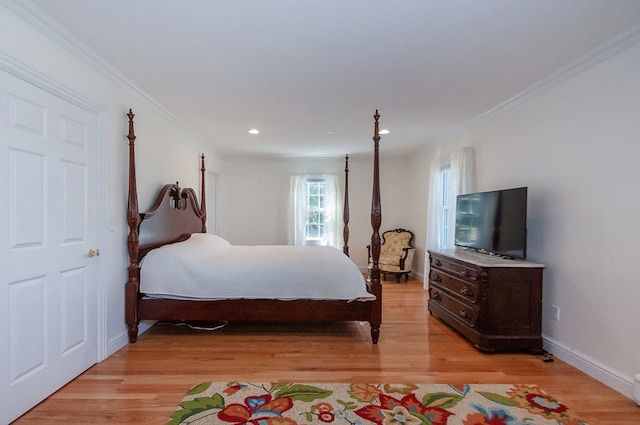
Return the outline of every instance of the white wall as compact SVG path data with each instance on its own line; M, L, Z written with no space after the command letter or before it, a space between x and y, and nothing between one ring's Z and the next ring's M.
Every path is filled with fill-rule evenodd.
M166 114L146 98L124 89L67 50L36 28L43 28L38 22L27 16L22 18L0 5L0 51L6 56L83 98L101 108L106 113L105 138L107 158L104 158L106 179L106 204L101 206L106 209L106 222L101 223L100 238L106 244L100 247L101 269L105 271L102 282L105 286L107 316L105 326L107 338L106 355L111 354L127 342L124 320L124 286L128 261L126 249L127 226L126 215L128 144L126 137L128 130L127 110L131 107L136 115L137 153L140 208L145 209L151 205L153 193L163 184L179 180L184 188L191 186L199 190L199 156L202 151L209 157L209 169L221 169L219 159L212 149L188 132L178 123L167 118ZM107 232L110 225L114 225L114 232Z
M640 370L640 46L636 45L623 52L474 128L454 140L421 151L412 162L412 180L425 178L422 168L432 158L462 146L473 146L476 151L479 191L521 186L529 186L528 231L528 260L545 264L543 298L543 332L546 349L630 397L634 375ZM550 319L551 304L560 307L560 321ZM417 189L414 196L423 196L423 205L427 196Z
M287 244L287 209L291 174L296 173L334 173L340 177L341 187L344 187L344 158L306 159L260 158L226 161L223 177L223 206L224 226L220 234L234 244ZM372 231L370 218L373 175L372 159L350 158L349 165L350 234L349 238L350 256L359 267L365 270L367 263L366 245L370 243ZM380 165L382 220L380 232L399 227L412 229L407 219L407 205L411 202L406 191L408 174L406 159L381 158ZM363 139L363 143L371 143L373 152L373 143Z

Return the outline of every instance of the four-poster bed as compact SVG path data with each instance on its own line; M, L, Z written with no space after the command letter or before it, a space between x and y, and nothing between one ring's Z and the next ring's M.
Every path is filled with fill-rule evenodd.
M348 193L348 155L345 159L344 252L331 247L243 247L251 250L239 267L236 253L242 247L233 247L224 239L206 233L205 162L202 154L200 171L201 185L200 204L193 188L179 188L178 183L164 185L160 190L151 209L143 213L139 212L136 180L134 114L129 110L129 177L127 219L129 230L127 245L129 257L128 279L125 285L125 314L130 342L136 342L140 320L179 321L273 321L309 322L364 321L369 322L372 342L377 343L380 334L382 293L379 266L381 210L379 184L378 127L379 113L374 114L374 163L371 220L373 230L371 240L373 266L366 281L355 264L348 257L349 216ZM289 254L282 254L282 250L292 250L294 255L317 256L300 268L305 275L287 275L281 279L276 272L291 268L273 265L271 259ZM220 288L217 280L202 275L205 269L226 269L225 278L235 290L239 281L245 280L258 291L258 295L251 293L219 294L212 289ZM167 286L155 293L145 285L159 277L167 276L169 282L190 280L203 282L193 297L188 293L166 291ZM288 288L303 287L306 281L311 294L290 295L289 288L265 297L263 287L273 288L287 279L295 279L295 285ZM357 280L355 289L335 288L341 295L318 295L317 291L329 285L334 280L342 284ZM254 274L244 275L231 274L244 269L252 269ZM318 274L320 269L340 276L328 276ZM188 276L172 275L174 270L183 270ZM292 264L298 264L300 257L288 257ZM178 257L184 262L174 265L173 260ZM212 256L217 256L215 265L209 262ZM267 252L280 249L274 257ZM161 266L159 270L154 269L153 261ZM357 271L358 277L353 276L353 268ZM336 258L332 250L338 253L340 258Z

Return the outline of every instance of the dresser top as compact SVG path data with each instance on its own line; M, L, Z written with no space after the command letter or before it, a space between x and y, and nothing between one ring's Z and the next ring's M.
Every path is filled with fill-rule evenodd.
M525 260L517 259L506 259L499 255L475 252L470 250L465 250L461 248L455 249L447 249L443 250L437 249L431 249L427 251L429 252L468 262L481 267L503 267L526 268L544 268L544 264L533 263Z

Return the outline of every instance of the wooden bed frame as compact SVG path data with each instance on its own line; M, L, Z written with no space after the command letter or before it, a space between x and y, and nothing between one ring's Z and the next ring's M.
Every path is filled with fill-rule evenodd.
M129 119L129 177L127 219L129 230L127 245L130 262L128 269L128 279L125 285L125 312L129 341L133 343L137 339L139 322L143 320L176 321L275 321L309 322L369 321L372 342L376 344L379 338L381 321L382 293L379 268L381 211L379 183L379 157L378 110L374 116L374 167L371 218L373 232L371 239L373 266L367 281L368 291L377 297L375 301L289 300L254 299L197 301L166 299L144 298L139 290L140 276L140 261L152 249L188 239L191 233L206 233L205 167L203 154L201 158L201 202L200 206L193 188L179 188L178 184L164 184L149 212L139 213L136 181L134 115L131 109L127 115ZM348 155L345 159L344 252L348 256L349 215L348 194Z

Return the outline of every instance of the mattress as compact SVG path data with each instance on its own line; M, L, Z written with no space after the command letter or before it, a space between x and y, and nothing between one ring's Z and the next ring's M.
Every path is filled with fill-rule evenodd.
M326 246L261 245L251 246L231 245L228 241L216 235L195 233L184 242L167 245L149 252L141 262L140 292L146 296L185 299L270 299L289 300L302 299L325 300L366 301L376 298L366 290L366 281L358 267L337 248Z

